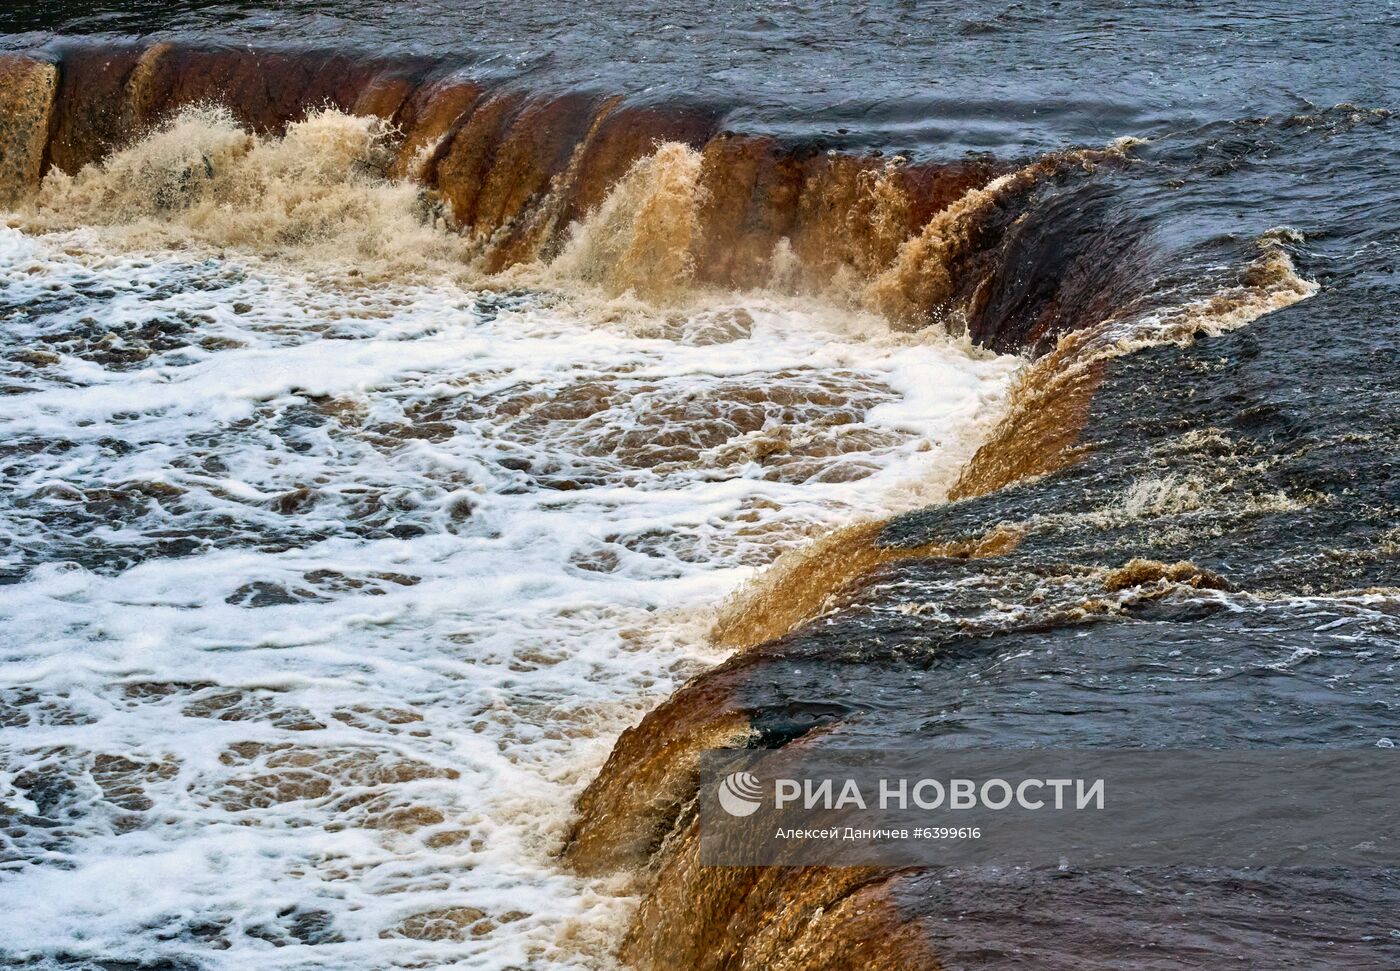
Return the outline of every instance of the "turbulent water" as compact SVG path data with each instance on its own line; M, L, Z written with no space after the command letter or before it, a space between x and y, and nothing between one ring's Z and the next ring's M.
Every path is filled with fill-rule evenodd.
M705 613L748 574L813 531L945 491L1004 392L1015 360L972 352L936 335L895 337L882 322L759 294L660 311L579 291L483 291L407 277L379 285L345 278L346 264L310 270L195 247L184 252L132 250L168 227L124 219L112 229L1 236L5 367L3 531L9 584L2 590L7 880L0 881L0 949L12 956L211 960L226 967L264 966L597 966L628 909L626 881L583 881L556 862L578 789L597 771L615 734L718 654L704 642ZM384 185L362 190L390 213L404 193ZM199 118L187 123L215 142L229 133Z
M585 18L560 5L122 2L0 11L0 530L0 963L20 968L683 968L719 971L1125 967L1400 968L1400 875L1393 871L1029 870L718 870L697 865L695 755L714 746L1382 746L1400 742L1400 424L1395 10L1379 2L1311 10L1253 1L1223 12L1146 3L656 5L604 5Z

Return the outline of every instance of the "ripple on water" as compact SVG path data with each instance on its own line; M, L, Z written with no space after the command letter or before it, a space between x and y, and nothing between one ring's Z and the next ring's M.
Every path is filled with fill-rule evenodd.
M9 398L0 416L0 533L9 584L0 588L0 952L22 958L195 961L223 967L602 966L632 905L624 882L582 879L555 865L577 792L602 762L618 732L719 655L704 640L711 607L755 568L820 528L888 510L894 486L924 480L907 502L944 487L1002 397L1014 361L876 333L866 324L763 298L618 323L559 301L420 285L344 290L289 271L212 259L114 255L90 232L36 239L0 230L0 354Z

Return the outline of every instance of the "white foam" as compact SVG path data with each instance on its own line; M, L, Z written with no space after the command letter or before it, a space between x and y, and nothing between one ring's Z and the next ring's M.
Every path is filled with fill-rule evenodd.
M491 299L444 284L341 290L269 265L109 253L91 231L36 238L0 230L0 278L9 307L55 299L47 313L12 314L0 337L5 352L47 347L61 359L8 378L30 391L2 399L0 441L50 446L10 452L0 527L13 556L47 560L0 593L0 710L0 800L24 836L0 868L0 951L11 957L194 958L216 968L602 967L633 904L618 880L584 881L556 865L576 794L601 765L617 733L718 656L703 638L710 608L758 567L815 530L928 497L968 453L1001 399L1014 363L931 339L886 336L870 322L758 296L693 310L697 318L745 309L747 336L712 344L644 336L635 323L605 325L556 298ZM103 365L63 333L95 326L116 332L181 314L194 322L174 346L124 370ZM394 936L413 916L456 909L439 927L468 926L446 941ZM153 557L154 544L192 534L195 547Z

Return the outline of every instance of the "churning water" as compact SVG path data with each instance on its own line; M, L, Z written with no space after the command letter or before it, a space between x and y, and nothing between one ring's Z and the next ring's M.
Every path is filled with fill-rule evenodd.
M1248 967L1400 967L1400 871L770 871L699 867L694 812L696 752L714 746L1393 746L1400 704L1400 376L1395 9L1377 0L1320 9L1250 0L1223 9L1113 0L886 4L596 3L587 17L562 4L60 0L0 11L0 813L0 963L25 969L474 968L802 971Z
M9 752L0 785L8 817L0 929L6 952L59 958L194 959L225 967L601 967L631 903L624 880L573 877L556 863L577 792L599 768L618 732L719 655L704 640L712 608L750 573L817 530L939 495L971 452L1004 393L1015 359L975 352L935 334L893 336L881 320L763 294L707 297L661 311L583 289L487 291L419 276L361 283L350 266L266 261L249 252L131 250L132 223L114 229L0 234L6 379L2 519L10 584L0 589L0 722Z

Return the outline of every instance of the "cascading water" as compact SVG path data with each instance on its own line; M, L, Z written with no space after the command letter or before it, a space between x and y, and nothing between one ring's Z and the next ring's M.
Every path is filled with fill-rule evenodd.
M632 904L626 880L572 876L558 862L577 796L622 728L720 655L704 641L708 609L754 569L821 529L945 491L995 414L1015 364L937 335L892 335L881 320L775 295L691 295L671 308L653 309L616 281L658 280L657 198L680 206L664 148L578 229L555 263L517 272L536 286L501 292L433 280L427 270L467 274L459 239L418 223L416 189L366 174L358 164L377 144L370 122L322 113L275 140L254 140L220 111L198 110L77 178L55 175L37 197L31 220L103 227L4 234L5 354L10 362L3 519L11 579L0 604L10 634L5 655L6 805L11 807L0 936L11 953L295 966L326 959L356 966L602 966Z
M704 748L1083 747L1393 747L1397 688L1395 238L1400 205L1383 4L1313 14L1260 2L1241 13L1052 3L875 8L604 5L582 22L534 1L498 11L327 3L111 3L0 13L0 367L0 961L19 968L632 968L755 971L1257 966L1391 968L1400 965L1396 871L716 869L699 865L695 767ZM338 50L282 47L291 32Z

